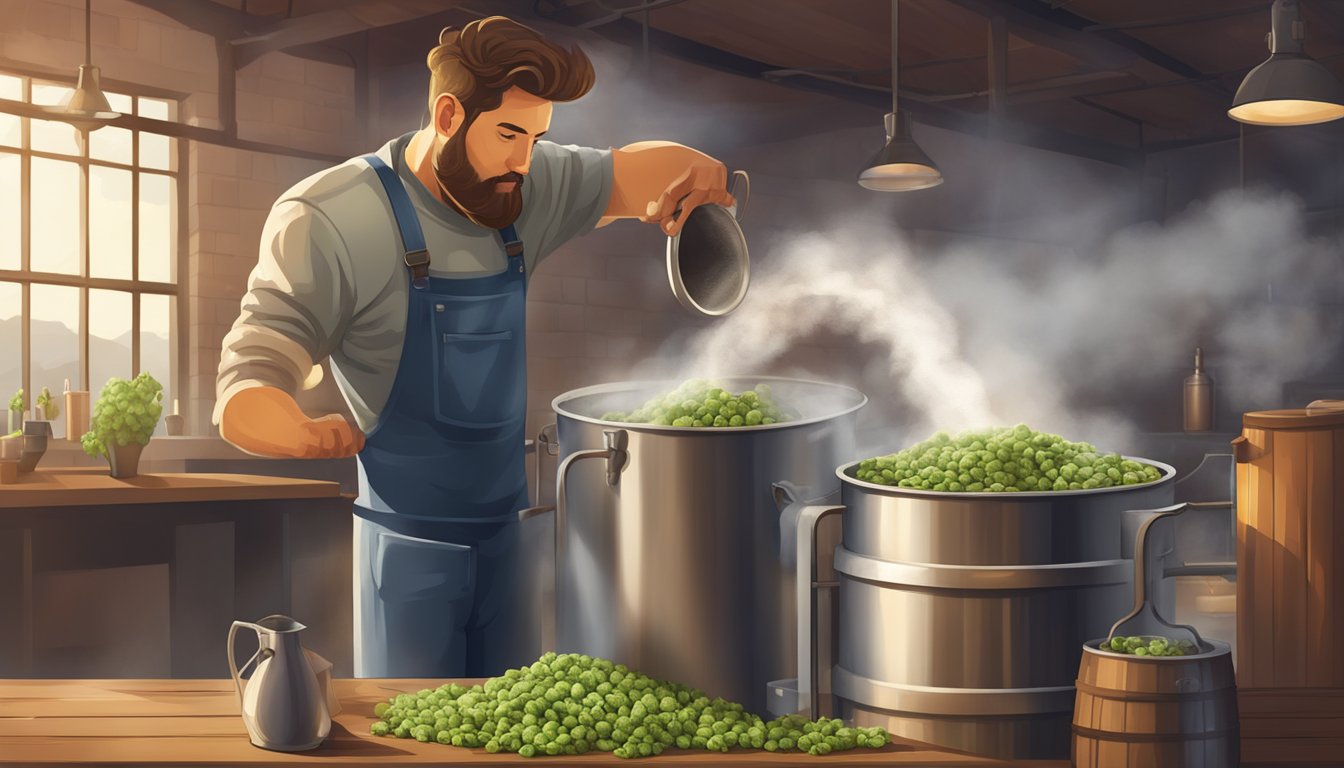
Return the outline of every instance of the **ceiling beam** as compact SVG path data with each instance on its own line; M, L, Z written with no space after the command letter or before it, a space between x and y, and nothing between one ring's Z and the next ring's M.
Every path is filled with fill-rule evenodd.
M448 10L459 4L460 0L400 0L393 2L364 0L360 2L346 3L346 7L326 7L323 11L302 16L282 19L232 38L228 41L234 46L238 66L242 67L269 52L288 51L300 46L309 46L358 33L433 16Z
M210 0L129 0L133 3L155 11L192 30L218 38L230 39L244 33L249 21L253 17Z
M1097 27L1095 20L1078 15L1062 7L1054 7L1040 0L943 0L986 16L1001 14L1009 20L1014 34L1037 44L1050 47L1090 63L1096 63L1091 57L1103 57L1109 60L1125 55L1139 58L1188 79L1201 78L1205 73L1170 54L1116 29L1087 30ZM1224 98L1231 98L1231 92L1217 81L1207 81L1200 86Z
M1074 155L1129 168L1139 167L1143 156L1137 149L1119 146L1040 126L1005 120L999 130L998 138L1011 143ZM662 54L725 72L754 79L769 79L769 73L778 72L778 67L650 27L648 33L649 47ZM795 88L863 104L883 113L890 111L890 88L845 82L839 78L809 77L782 77L776 82ZM901 106L921 123L983 138L989 138L988 122L983 115L967 113L933 104L908 101ZM641 48L643 30L640 24L628 19L620 19L603 24L592 31L614 42L637 50ZM573 6L542 17L549 21L578 26L602 12L589 6ZM520 8L514 18L524 18L535 13ZM881 123L875 118L874 127Z

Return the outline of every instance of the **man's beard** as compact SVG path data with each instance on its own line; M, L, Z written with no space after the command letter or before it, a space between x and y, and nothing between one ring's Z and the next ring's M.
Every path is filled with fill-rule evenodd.
M459 213L480 226L497 230L514 223L521 211L523 174L509 173L482 181L465 156L465 127L447 140L434 161L434 172L446 202ZM496 185L503 182L515 182L513 191L501 193L495 190Z

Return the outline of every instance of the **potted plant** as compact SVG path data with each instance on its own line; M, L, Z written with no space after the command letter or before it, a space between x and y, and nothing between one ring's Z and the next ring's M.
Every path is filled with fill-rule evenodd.
M35 401L36 415L39 420L54 421L59 417L60 409L53 397L48 387L44 386Z
M26 410L26 400L24 390L20 387L9 402L8 415L8 432L11 433L22 428L23 415Z
M113 376L104 386L94 407L89 431L84 434L81 440L85 452L91 456L107 456L111 469L111 475L118 478L131 477L137 473L138 462L142 449L150 440L162 411L162 387L149 373L142 373L130 381Z

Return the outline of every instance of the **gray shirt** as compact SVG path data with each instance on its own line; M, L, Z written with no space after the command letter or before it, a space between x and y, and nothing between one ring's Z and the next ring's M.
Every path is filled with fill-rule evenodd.
M263 229L257 266L253 269L238 319L225 337L218 372L213 420L217 425L225 405L234 394L249 387L272 386L291 393L320 379L319 363L330 357L333 375L360 428L371 431L391 391L401 355L409 288L401 241L388 200L375 172L363 159L356 158L302 180L275 202ZM540 262L569 239L593 230L607 207L612 187L612 152L537 141L523 190L522 212L515 224L524 245L529 278ZM415 206L431 257L430 275L459 277L503 272L507 260L497 232L472 223L439 200L407 169L403 153L412 133L385 144L377 154L398 172Z

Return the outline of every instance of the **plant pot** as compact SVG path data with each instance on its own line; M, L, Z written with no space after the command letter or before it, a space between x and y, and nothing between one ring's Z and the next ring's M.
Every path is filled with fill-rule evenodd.
M164 417L165 433L170 436L180 436L183 434L184 420L183 416L176 414L171 414Z
M52 434L50 422L38 420L25 420L23 424L22 448L19 460L19 472L24 473L33 471L48 447L48 441Z
M8 428L6 434L9 434L21 429L23 420L23 411L10 409L8 412Z
M126 445L120 445L110 441L106 441L107 457L111 470L111 476L115 478L127 478L136 476L138 472L138 464L144 445L137 443Z

